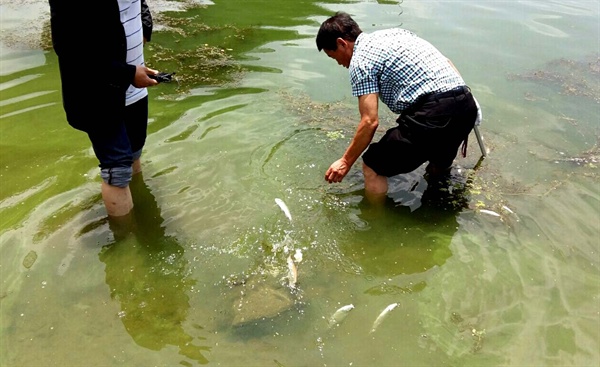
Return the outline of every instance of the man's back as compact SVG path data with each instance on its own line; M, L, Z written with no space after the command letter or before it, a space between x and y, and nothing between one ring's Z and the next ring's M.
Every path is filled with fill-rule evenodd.
M373 93L379 93L381 100L395 113L400 113L420 96L429 93L445 91L465 84L461 77L441 52L427 41L404 29L394 28L367 33L361 33L355 42L353 54L349 69L353 95L358 96Z

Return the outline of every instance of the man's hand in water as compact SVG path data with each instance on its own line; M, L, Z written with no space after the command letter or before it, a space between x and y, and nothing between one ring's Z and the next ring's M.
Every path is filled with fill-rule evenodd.
M341 158L331 164L325 175L325 180L330 183L334 183L341 182L346 175L349 171L351 167L344 158Z

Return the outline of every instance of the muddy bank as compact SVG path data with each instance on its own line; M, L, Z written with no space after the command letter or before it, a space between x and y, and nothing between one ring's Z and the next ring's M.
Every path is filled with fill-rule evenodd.
M49 24L50 12L47 0L2 0L0 3L0 43L2 43L3 47L11 49L46 50L52 46L49 37ZM152 14L156 17L167 11L184 11L192 7L211 5L212 2L205 0L183 0L179 1L161 0L152 0L151 7ZM156 26L160 30L160 23Z

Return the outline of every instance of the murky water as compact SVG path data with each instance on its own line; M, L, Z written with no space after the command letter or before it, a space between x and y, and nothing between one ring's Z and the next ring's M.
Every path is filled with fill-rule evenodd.
M48 15L45 1L1 2L2 38L0 58L0 300L1 310L0 365L5 366L173 365L356 366L591 366L600 364L600 191L598 181L600 123L599 5L597 1L361 1L357 2L269 1L217 1L166 13L173 3L155 3L157 30L147 50L148 63L159 70L178 71L179 83L151 88L150 134L143 158L144 174L132 183L136 223L122 228L107 221L99 193L99 175L87 138L66 124L61 106L56 56L38 46ZM376 210L363 203L362 177L357 164L343 184L329 185L322 179L326 168L344 151L358 120L356 101L350 95L347 71L315 49L314 36L321 21L338 9L351 13L365 31L401 25L428 39L455 62L485 111L482 132L490 155L481 162L475 136L471 137L468 157L457 159L453 182L446 192L427 186L422 170L394 178L386 207ZM296 288L289 287L287 258L301 252ZM354 307L340 323L329 324L336 309L351 303ZM384 307L399 303L373 332L373 324ZM291 222L274 200L280 197L290 210ZM382 109L384 127L394 124L394 116Z

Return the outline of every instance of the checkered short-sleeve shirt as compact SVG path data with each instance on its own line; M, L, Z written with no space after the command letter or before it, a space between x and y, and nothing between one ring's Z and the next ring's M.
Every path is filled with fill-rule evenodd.
M420 96L427 93L438 92L443 92L465 84L462 78L450 64L445 56L431 44L409 31L397 28L373 32L369 34L361 33L355 42L353 54L349 68L350 79L352 87L352 94L357 97L365 94L378 93L382 102L388 106L392 112L399 114Z

